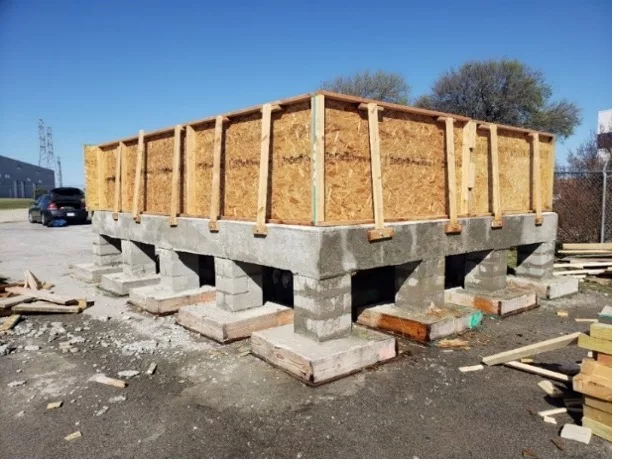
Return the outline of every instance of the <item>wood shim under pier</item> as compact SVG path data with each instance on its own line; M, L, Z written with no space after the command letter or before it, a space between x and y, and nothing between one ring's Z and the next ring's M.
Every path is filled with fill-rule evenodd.
M487 124L464 117L320 91L270 103L279 110L272 113L266 201L266 222L277 221L291 224L374 223L374 210L368 113L360 104L376 103L380 108L377 127L380 144L383 214L386 221L448 219L451 186L447 179L446 125L438 118L452 118L456 206L463 205L458 217L493 216L493 185L499 185L501 214L530 213L539 208L533 197L533 130L497 125L498 167L491 166L490 134L478 126ZM140 182L136 182L138 141L136 124L134 136L98 145L85 145L84 152L87 206L91 210L114 210L116 194L118 143L123 142L118 211L128 212L133 210L135 185L139 186L138 213L170 215L171 208L174 143L174 126L145 133ZM261 111L263 104L239 111L221 114L225 121L221 135L219 216L229 219L257 218L259 171L261 152ZM215 120L214 116L181 124L178 216L209 218L211 206ZM551 211L554 157L553 134L537 133L541 211ZM320 132L323 119L323 146L315 147L315 126ZM323 168L315 169L315 150L323 151ZM318 95L324 105L311 105L311 98ZM466 139L467 152L463 160L463 144ZM315 110L321 113L316 127ZM494 183L495 171L500 178ZM461 188L464 180L468 190Z

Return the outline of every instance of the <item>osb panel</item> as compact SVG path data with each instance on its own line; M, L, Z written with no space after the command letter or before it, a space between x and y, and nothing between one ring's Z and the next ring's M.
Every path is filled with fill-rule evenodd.
M222 156L221 180L222 202L221 212L223 216L242 218L252 218L257 216L257 199L259 172L261 129L261 112L238 118L234 118L225 131L224 149Z
M97 171L97 156L99 148L95 145L84 145L84 164L85 186L86 205L89 210L95 210L99 209L98 194Z
M469 210L471 216L486 215L490 213L489 192L491 181L490 175L489 146L489 133L485 130L478 130L476 134L476 141L475 148L471 153L471 162L473 166L472 172L476 171L473 180L473 186L469 194Z
M267 218L289 221L310 221L312 213L312 183L311 160L311 112L309 101L285 107L284 111L273 113L272 118L271 150L270 167L270 182L268 196L268 203Z
M102 156L101 158L103 174L103 188L102 203L99 205L100 209L107 210L113 210L114 205L115 185L115 169L116 163L117 147L106 147L102 149Z
M369 219L373 218L371 187L371 168L367 110L357 110L357 105L325 99L325 221Z
M214 121L201 126L195 127L195 157L196 171L195 175L196 189L195 212L187 211L187 214L193 215L199 217L209 217L211 200L213 158L214 138ZM223 142L225 138L225 130L227 124L223 124ZM187 205L187 198L185 193L185 205Z
M143 194L145 199L145 203L144 212L159 214L169 214L170 210L173 155L174 138L173 133L167 133L146 138L145 143L144 162L145 178Z
M531 140L526 134L500 129L498 129L498 136L499 168L501 205L503 213L531 211Z
M386 218L416 218L442 216L447 215L447 159L445 147L445 123L436 121L431 117L385 110L379 125L379 130L381 143L384 214ZM455 133L455 145L457 157L456 175L458 188L460 191L461 162L460 164L462 136Z
M121 194L122 211L127 212L132 211L132 205L135 179L137 148L137 141L126 143L123 153L124 155L122 162Z
M542 205L544 211L552 211L552 198L551 193L554 180L554 167L553 165L554 147L548 137L540 137L540 170Z

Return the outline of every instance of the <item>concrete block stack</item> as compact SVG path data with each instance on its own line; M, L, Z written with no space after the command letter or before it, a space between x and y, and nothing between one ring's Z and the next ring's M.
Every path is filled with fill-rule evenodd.
M593 354L593 359L585 359L582 364L580 374L574 377L573 382L574 390L583 394L583 426L587 427L596 435L612 442L612 311L610 307L606 307L600 314L600 321L590 325L589 334L581 334L577 343L581 347L590 350Z

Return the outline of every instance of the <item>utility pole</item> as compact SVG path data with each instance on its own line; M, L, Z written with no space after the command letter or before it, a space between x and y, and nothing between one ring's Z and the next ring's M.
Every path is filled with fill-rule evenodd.
M47 163L47 146L46 137L45 124L43 120L39 118L38 122L39 144L39 166L44 167Z
M63 186L62 181L62 174L61 161L59 156L57 159L57 181L58 187L62 187Z

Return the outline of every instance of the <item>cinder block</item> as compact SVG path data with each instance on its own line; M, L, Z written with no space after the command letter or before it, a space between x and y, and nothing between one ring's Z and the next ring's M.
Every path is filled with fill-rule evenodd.
M506 288L507 262L507 256L508 250L493 250L467 254L465 262L465 269L464 288L477 289L489 291L494 291Z
M295 332L317 341L321 342L345 337L351 335L352 322L351 313L342 314L341 316L324 319L318 319L307 317L306 313L300 312L296 309L294 315L294 328Z
M200 286L199 276L196 274L186 274L188 275L174 276L167 276L161 275L160 280L161 286L169 288L172 292L180 292L188 290L198 289Z
M395 302L396 306L403 308L414 308L425 309L432 306L442 307L444 303L445 271L445 258L440 258L406 263L395 268L396 289Z
M123 272L129 276L134 277L143 276L149 274L156 274L156 264L154 256L150 251L151 247L141 243L128 240L122 240L122 256Z
M173 250L159 248L158 251L160 270L161 276L171 276L198 275L199 267L199 255L189 253L177 252Z
M261 266L250 263L215 257L215 273L217 277L220 276L232 278L237 277L245 277L249 275L261 275Z
M109 266L118 265L122 264L122 258L121 254L113 255L103 255L103 256L94 254L93 257L93 261L96 266Z

